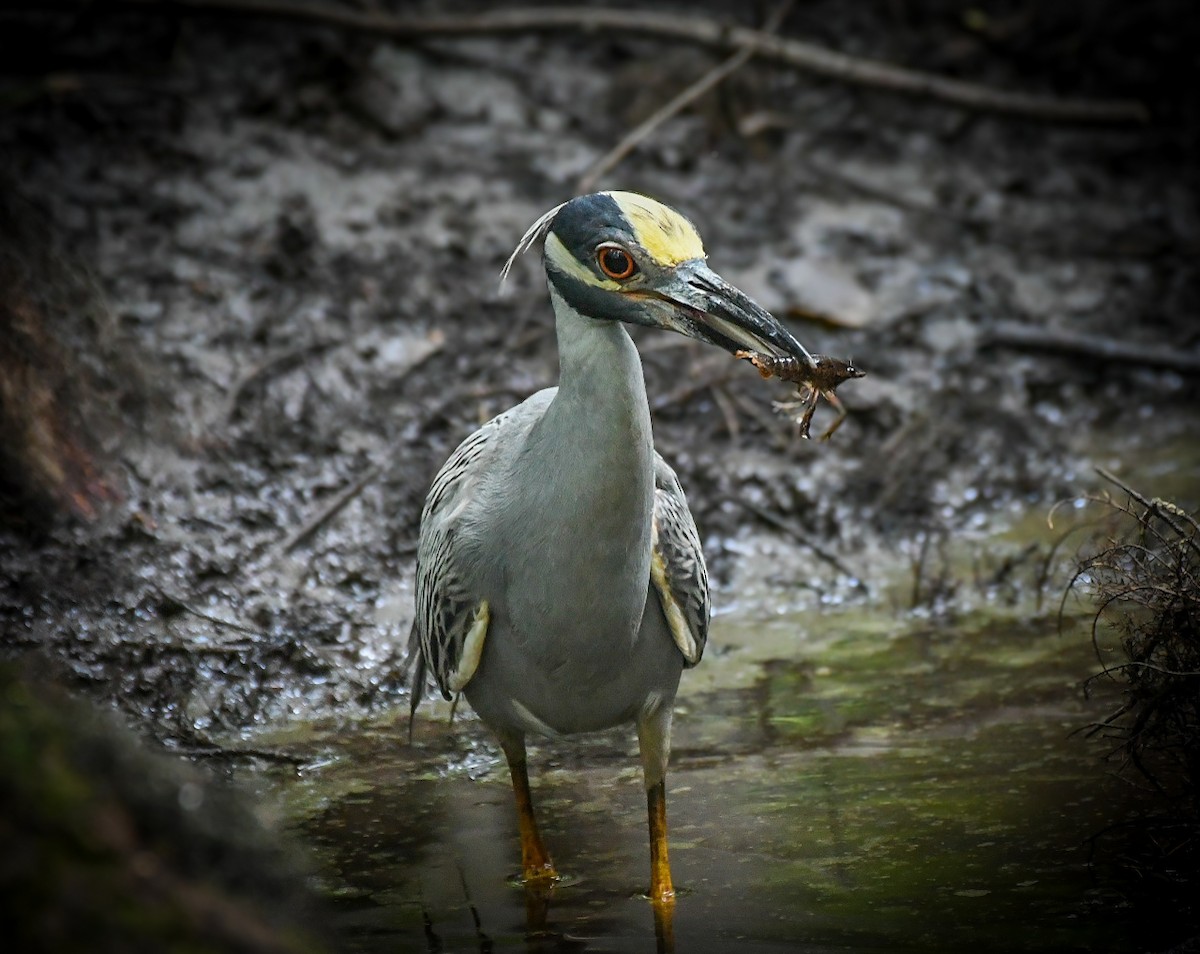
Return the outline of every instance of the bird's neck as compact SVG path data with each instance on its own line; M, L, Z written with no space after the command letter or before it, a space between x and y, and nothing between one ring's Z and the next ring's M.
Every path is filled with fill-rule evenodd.
M573 605L558 610L589 613L613 632L636 632L644 603L650 564L650 527L653 508L653 448L649 412L640 358L632 341L619 321L599 321L580 315L554 295L560 358L560 384L555 398L530 433L514 474L514 483L525 488L521 503L526 512L513 553L536 550L535 567L551 604L555 593L574 593Z
M559 391L547 415L547 424L565 429L560 441L571 449L581 465L593 469L586 484L598 487L606 481L647 495L651 494L653 441L642 366L638 351L621 322L588 318L573 309L552 290L560 361ZM633 468L622 475L617 467Z

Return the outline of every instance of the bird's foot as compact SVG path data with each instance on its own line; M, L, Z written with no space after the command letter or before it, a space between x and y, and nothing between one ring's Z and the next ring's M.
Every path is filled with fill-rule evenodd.
M677 892L669 881L665 884L652 884L650 889L645 895L652 903L656 907L664 905L673 905L677 898Z
M528 884L543 884L561 881L560 876L551 861L547 858L543 861L524 864L521 877L522 882Z

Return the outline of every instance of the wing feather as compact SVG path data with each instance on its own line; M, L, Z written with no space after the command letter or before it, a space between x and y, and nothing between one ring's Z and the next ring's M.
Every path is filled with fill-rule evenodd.
M449 700L467 637L481 601L468 584L458 557L461 515L471 498L482 464L502 422L497 417L467 437L452 454L434 478L422 512L416 571L416 615L414 621L414 635L423 665L416 670L423 681L426 671L431 675L443 697ZM414 681L413 692L415 699L423 688Z
M413 709L419 701L429 673L446 700L468 683L479 661L488 622L488 603L467 573L463 552L463 532L471 518L471 505L477 498L480 485L502 447L543 413L553 393L548 389L494 418L464 439L435 476L423 507L416 570L416 609L410 646L419 653L419 664L414 668Z
M711 612L708 575L698 532L683 491L673 470L656 454L652 580L674 639L684 657L688 669L700 661L706 643Z

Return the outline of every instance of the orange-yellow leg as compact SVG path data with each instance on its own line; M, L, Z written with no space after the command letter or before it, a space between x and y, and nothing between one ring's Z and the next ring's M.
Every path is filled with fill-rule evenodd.
M652 906L653 912L656 941L656 954L675 954L675 947L673 921L675 907L674 903L657 903Z
M647 797L651 861L651 876L650 899L656 905L672 905L676 899L669 866L665 790L665 781L661 780L647 790Z
M522 856L522 876L525 881L543 881L557 879L558 875L540 835L533 809L523 742L501 741L508 761L516 803Z

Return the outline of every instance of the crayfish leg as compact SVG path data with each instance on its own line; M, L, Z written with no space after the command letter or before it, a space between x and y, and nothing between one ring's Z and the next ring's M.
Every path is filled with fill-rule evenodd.
M831 406L837 410L837 417L821 435L819 440L827 442L841 425L847 416L848 412L844 405L832 390L821 392Z
M799 436L805 440L810 439L810 430L812 419L814 415L820 392L813 388L802 402L804 410L800 417L796 420L799 430Z

